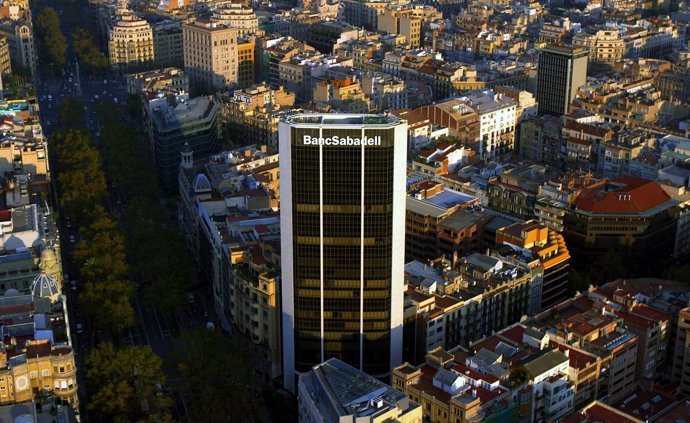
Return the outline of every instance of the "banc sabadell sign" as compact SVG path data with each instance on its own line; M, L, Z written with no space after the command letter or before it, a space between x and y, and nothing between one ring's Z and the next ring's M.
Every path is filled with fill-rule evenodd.
M313 137L309 135L304 135L302 139L303 145L307 146L308 145L318 146L322 145L327 146L381 146L381 137L379 136L370 137L364 136L360 138L347 136L345 137L334 135L330 137Z

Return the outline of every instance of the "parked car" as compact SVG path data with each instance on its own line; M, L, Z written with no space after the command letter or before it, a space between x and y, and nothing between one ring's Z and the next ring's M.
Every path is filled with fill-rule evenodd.
M81 323L77 323L76 326L76 333L78 334L82 334L83 332L83 325Z
M74 235L70 235L69 237L69 241L71 244L75 244L76 242L76 237Z
M70 283L70 289L72 290L76 290L77 288L77 282L76 280L72 280Z

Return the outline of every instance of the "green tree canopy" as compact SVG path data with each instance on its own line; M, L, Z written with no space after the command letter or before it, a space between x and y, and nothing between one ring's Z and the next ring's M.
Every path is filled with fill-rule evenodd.
M86 378L93 392L86 407L97 417L96 421L115 421L143 423L148 422L171 422L171 417L168 410L171 404L170 398L159 393L157 387L166 382L161 369L163 361L148 347L131 346L118 348L108 341L100 344L90 352L86 360Z

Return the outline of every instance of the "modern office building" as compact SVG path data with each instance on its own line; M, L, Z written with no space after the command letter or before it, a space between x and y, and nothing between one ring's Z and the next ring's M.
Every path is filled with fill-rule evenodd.
M177 192L179 167L181 159L180 153L186 142L193 149L195 157L202 159L207 158L217 150L220 141L219 120L219 106L210 99L203 97L198 97L191 100L181 101L177 104L171 104L166 101L158 103L150 112L150 133L154 159L161 184L166 193L173 194Z
M197 19L192 22L183 25L183 44L184 66L193 87L203 91L213 92L228 85L234 85L238 83L237 38L237 29L207 20Z
M418 423L422 421L422 407L400 391L391 387L337 359L331 359L312 368L309 372L300 377L298 397L299 407L299 421L303 423L340 423L348 422L369 423Z
M586 48L580 47L571 47L559 44L550 44L540 52L537 73L537 98L539 105L539 114L562 115L568 113L570 104L575 97L578 88L586 83L588 59L588 52Z
M385 377L401 362L404 277L405 185L407 124L394 116L342 114L294 114L285 117L279 126L281 190L281 239L284 385L294 392L296 372L309 371L314 365L335 357L374 377Z

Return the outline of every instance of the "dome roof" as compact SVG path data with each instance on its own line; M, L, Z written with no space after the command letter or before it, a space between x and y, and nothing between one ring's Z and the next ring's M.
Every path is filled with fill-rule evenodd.
M53 298L59 295L59 288L54 278L49 275L45 273L41 273L33 280L31 288L32 295L35 297L44 298Z
M188 142L185 142L185 143L180 151L182 152L180 153L192 153L193 151L192 147L190 146Z
M201 173L196 175L195 180L194 178L193 188L196 193L203 192L210 192L212 188L210 183L208 179L204 174Z

